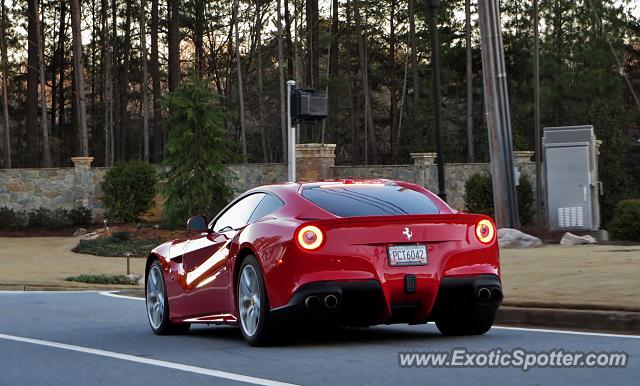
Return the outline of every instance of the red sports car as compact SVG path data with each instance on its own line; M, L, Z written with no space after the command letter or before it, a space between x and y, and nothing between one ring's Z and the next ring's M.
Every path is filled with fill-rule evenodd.
M165 243L152 250L146 264L146 302L148 318L153 331L158 334L186 332L192 323L238 325L247 341L253 345L263 345L272 339L275 330L290 323L315 323L358 326L395 323L421 324L433 320L444 335L482 334L490 329L502 298L499 258L495 226L489 217L455 211L434 194L420 186L405 182L385 180L337 180L309 183L291 183L264 186L250 190L234 200L210 222L203 215L189 219L187 226L194 236Z

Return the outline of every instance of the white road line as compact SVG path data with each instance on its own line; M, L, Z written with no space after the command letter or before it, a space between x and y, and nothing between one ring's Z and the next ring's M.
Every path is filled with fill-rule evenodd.
M505 326L494 326L491 328L500 329L533 332L551 333L560 334L578 335L607 337L622 338L640 339L640 335L635 335L613 334L607 333L587 332L564 330L560 330L537 328L511 327Z
M98 293L100 294L100 295L117 298L119 298L131 300L145 301L145 299L144 298L121 295L120 295L116 292L103 291Z
M73 290L67 291L63 290L49 291L28 291L6 290L0 290L0 295L5 294L67 294L90 293L95 293L99 292L95 290Z
M54 342L11 335L0 334L0 339L21 342L67 350L117 359L138 363L178 370L198 374L219 378L242 382L259 385L274 386L297 386L292 384L227 372L160 360L147 358L126 354L85 347Z

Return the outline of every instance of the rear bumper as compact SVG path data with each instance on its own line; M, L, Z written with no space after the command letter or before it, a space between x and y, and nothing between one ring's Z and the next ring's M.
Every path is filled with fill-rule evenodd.
M280 322L284 323L294 320L298 321L315 322L322 324L368 325L377 324L384 319L385 302L383 293L379 282L375 280L366 280L362 281L326 281L310 283L299 288L286 305L271 310L271 315ZM325 302L326 296L335 296L336 302L335 307L328 306Z
M502 301L501 283L496 275L472 275L474 276L444 277L437 287L437 296L426 296L410 302L395 302L393 298L388 301L381 285L377 280L337 281L323 281L306 284L297 290L286 305L271 310L271 315L280 323L303 321L309 323L361 326L388 323L408 323L412 324L423 323L436 318L440 315L451 312L460 313L470 312L479 308L494 312ZM479 291L483 288L494 292L494 297L490 296L486 299L479 299ZM336 298L335 307L333 301L332 296Z

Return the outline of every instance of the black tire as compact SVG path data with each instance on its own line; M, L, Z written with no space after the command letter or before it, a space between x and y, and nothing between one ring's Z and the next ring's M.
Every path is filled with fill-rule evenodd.
M465 314L453 314L440 317L435 322L437 327L442 334L446 336L482 335L483 334L490 330L494 322L496 313L495 310L476 310Z
M272 320L270 316L270 308L265 285L260 264L253 255L247 255L241 263L236 280L236 304L238 308L238 323L244 339L252 346L266 346L272 344L275 339L275 328ZM257 284L257 288L259 291L259 308L257 326L252 334L246 330L242 318L241 312L242 302L240 294L241 290L241 277L246 267L251 267L256 274Z
M153 332L158 335L174 335L187 333L190 328L190 323L175 323L171 322L170 317L169 305L164 278L162 274L162 266L156 259L150 266L146 275L145 290L145 302L149 324ZM160 275L155 277L156 279L161 281L162 301L162 316L159 323L154 326L154 322L152 320L151 312L149 307L150 297L148 294L150 290L150 278L154 270L159 270Z

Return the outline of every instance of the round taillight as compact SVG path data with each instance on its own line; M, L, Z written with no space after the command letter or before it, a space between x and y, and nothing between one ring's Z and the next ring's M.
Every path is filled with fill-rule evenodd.
M298 231L297 238L298 243L303 249L310 250L314 250L318 248L322 245L324 238L322 231L318 227L309 225L303 227Z
M489 244L493 241L495 234L495 228L492 222L485 219L478 222L476 226L476 235L479 241L485 244Z

